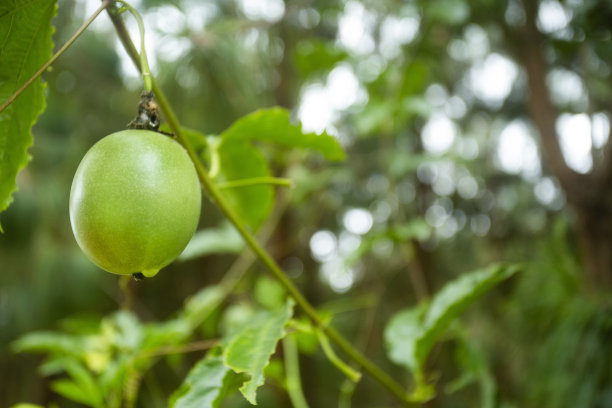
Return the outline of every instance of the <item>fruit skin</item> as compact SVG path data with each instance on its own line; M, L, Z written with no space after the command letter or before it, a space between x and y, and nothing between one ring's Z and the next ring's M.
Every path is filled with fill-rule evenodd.
M169 137L155 132L144 130L124 130L107 136L99 141L86 153L78 167L71 188L69 209L72 229L78 244L91 261L107 271L117 274L129 274L140 272L149 277L154 275L181 253L195 232L199 219L201 204L201 189L196 171L185 149Z

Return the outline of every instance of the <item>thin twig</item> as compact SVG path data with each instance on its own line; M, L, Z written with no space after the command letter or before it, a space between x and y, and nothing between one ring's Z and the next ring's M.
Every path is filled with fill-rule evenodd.
M65 52L68 47L72 45L75 41L105 8L111 4L112 0L104 0L101 5L89 18L73 35L37 72L24 84L0 107L0 112L4 111L9 105L33 83L57 58Z

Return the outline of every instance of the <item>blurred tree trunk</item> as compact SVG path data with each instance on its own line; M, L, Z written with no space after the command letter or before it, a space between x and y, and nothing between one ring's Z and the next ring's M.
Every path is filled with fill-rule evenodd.
M593 171L587 174L579 174L569 167L563 157L555 125L559 114L552 103L546 83L548 68L543 49L544 38L538 30L536 24L538 2L527 0L523 2L525 8L526 22L518 36L517 51L527 75L529 91L529 109L534 123L540 134L541 143L546 163L553 174L559 181L566 194L567 202L575 213L577 241L581 251L588 283L593 287L612 287L612 134L607 142L605 159L597 163ZM581 137L592 137L588 134Z

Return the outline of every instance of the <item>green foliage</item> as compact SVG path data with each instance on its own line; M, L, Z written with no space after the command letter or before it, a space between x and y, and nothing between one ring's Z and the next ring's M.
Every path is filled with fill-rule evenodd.
M274 312L261 312L252 318L250 322L240 332L236 333L225 348L223 354L224 363L238 373L247 373L250 377L239 390L251 404L256 405L256 391L264 382L264 369L268 364L278 342L285 334L285 327L292 315L293 301L287 301L284 307Z
M0 37L1 41L0 56L0 105L7 101L9 97L21 87L50 57L53 44L51 38L53 31L51 21L56 12L55 0L38 0L26 2L18 0L7 0L0 3ZM28 150L33 141L31 130L38 117L45 108L44 85L39 78L29 87L10 105L0 115L0 212L5 210L12 201L12 195L16 188L16 174L29 162Z
M213 350L208 353L206 357L198 362L191 370L185 379L182 385L171 397L169 403L169 407L174 408L218 408L223 399L224 394L231 383L228 379L234 376L230 368L225 365L221 356Z
M423 371L427 357L434 344L441 336L453 321L472 303L496 285L509 278L521 269L517 265L494 265L487 268L466 274L449 283L433 297L431 301L399 312L391 318L385 330L385 339L389 358L394 362L404 366L414 374L416 383L412 396L414 400L421 401L429 399L433 396L434 391L426 382Z
M272 310L277 310L283 307L286 297L286 292L278 282L267 276L263 276L258 278L255 284L253 294L256 301L265 308Z
M329 160L335 161L343 160L345 156L340 145L336 139L326 133L318 134L302 132L301 124L292 124L289 117L289 112L281 108L270 108L254 112L238 120L220 135L220 143L212 145L211 162L211 172L215 177L217 182L224 182L257 177L267 177L271 175L267 161L259 150L252 143L260 141L269 142L286 147L312 149L321 153ZM274 189L269 185L256 185L225 190L222 193L237 212L241 219L254 230L258 229L269 214L272 209L274 198ZM216 164L218 159L218 168Z
M68 374L71 379L60 379L56 380L51 383L51 389L67 398L81 403L91 407L100 408L104 406L103 397L102 392L91 373L80 363L74 359L67 359L60 364Z
M281 108L270 108L256 111L238 120L228 129L222 133L223 144L235 143L240 140L249 142L258 141L272 142L285 147L310 149L318 151L327 159L331 161L341 161L345 159L345 154L337 140L325 132L321 134L311 133L304 133L300 123L291 123L288 110Z
M182 121L185 136L234 211L253 233L270 217L258 240L286 270L288 279L316 306L319 326L305 312L292 320L283 286L264 274L235 230L204 200L203 226L175 265L160 279L130 283L126 305L114 277L97 275L73 243L66 212L68 184L84 151L99 137L124 127L134 114L138 91L124 72L107 31L93 27L45 73L49 106L35 129L34 160L20 177L16 202L1 216L8 233L0 237L0 406L25 399L56 405L61 395L79 405L132 408L165 406L171 393L169 406L241 406L256 401L263 407L329 407L392 407L392 395L361 366L365 381L353 383L355 363L322 328L333 327L399 384L394 394L444 408L491 407L602 408L612 406L608 384L612 382L611 328L608 289L587 287L576 227L564 224L561 232L554 221L572 220L563 206L564 194L535 132L529 131L540 151L535 174L515 174L500 168L499 136L513 120L536 125L526 101L549 93L533 90L523 51L533 38L525 31L541 7L563 8L567 26L551 33L538 25L546 72L573 74L582 91L579 99L552 103L558 114L598 115L601 123L591 122L593 139L609 121L611 34L604 2L457 0L289 2L275 22L238 2L152 0L140 4L149 38L162 38L150 56L157 55L156 80ZM502 56L520 74L506 96L493 104L477 92L480 69L490 55ZM40 80L0 116L0 130L21 120L20 134L27 135L43 103ZM323 161L343 158L339 142L327 134L306 134L289 113L300 115L314 93L321 99L320 121L337 130L348 159L342 166L326 166ZM0 132L0 192L23 164L31 141ZM527 273L479 303L459 322L462 311L512 272L496 265L444 285L452 275L503 259L526 262ZM0 13L0 34L32 31L30 21L44 15L43 1L0 0L0 8L20 6L19 24L4 24L8 15ZM67 38L82 21L81 9L68 1L57 16L58 38ZM17 70L0 35L0 103L31 74L24 72L18 84L4 79L3 69ZM355 234L344 216L350 208L362 208L373 224L366 234ZM37 378L27 357L2 353L17 336L12 350L44 354ZM310 238L325 230L330 253L319 257ZM453 137L447 150L436 153L427 145L442 132ZM591 149L595 175L608 149L594 143ZM290 177L293 188L275 200L277 177ZM355 84L360 102L340 107L337 99L348 95ZM384 335L391 366L379 346L381 323L389 321ZM405 310L434 287L445 288L431 299ZM553 185L556 197L552 203L541 202L544 186ZM288 154L277 147L317 150L320 155ZM70 315L84 316L58 322L56 331L37 332ZM363 44L347 44L344 37L360 33ZM559 84L542 81L554 97ZM352 278L336 286L339 271ZM430 127L437 117L452 126ZM566 191L567 203L584 202ZM243 116L261 106L287 106L262 110ZM484 218L491 228L474 229ZM192 357L213 346L204 358ZM281 338L283 353L275 353Z
M48 360L41 368L41 374L48 375L67 374L69 378L61 378L53 381L51 385L52 389L67 398L94 407L119 407L125 385L142 372L146 372L158 359L158 353L168 348L184 344L224 298L224 291L216 285L204 288L188 299L176 317L159 323L143 323L131 312L124 311L118 312L106 318L97 326L83 332L68 333L38 332L29 333L13 343L13 350L17 352L42 353L48 355ZM83 326L75 325L77 329Z

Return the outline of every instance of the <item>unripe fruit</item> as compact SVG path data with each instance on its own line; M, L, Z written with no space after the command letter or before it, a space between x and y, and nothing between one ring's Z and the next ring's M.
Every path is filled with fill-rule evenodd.
M75 174L70 195L70 218L73 231L77 242L89 259L102 268L115 274L130 274L139 272L148 277L153 276L181 253L195 232L199 219L201 203L201 192L198 177L193 164L184 148L169 137L148 130L124 130L110 135L100 140L85 154Z

